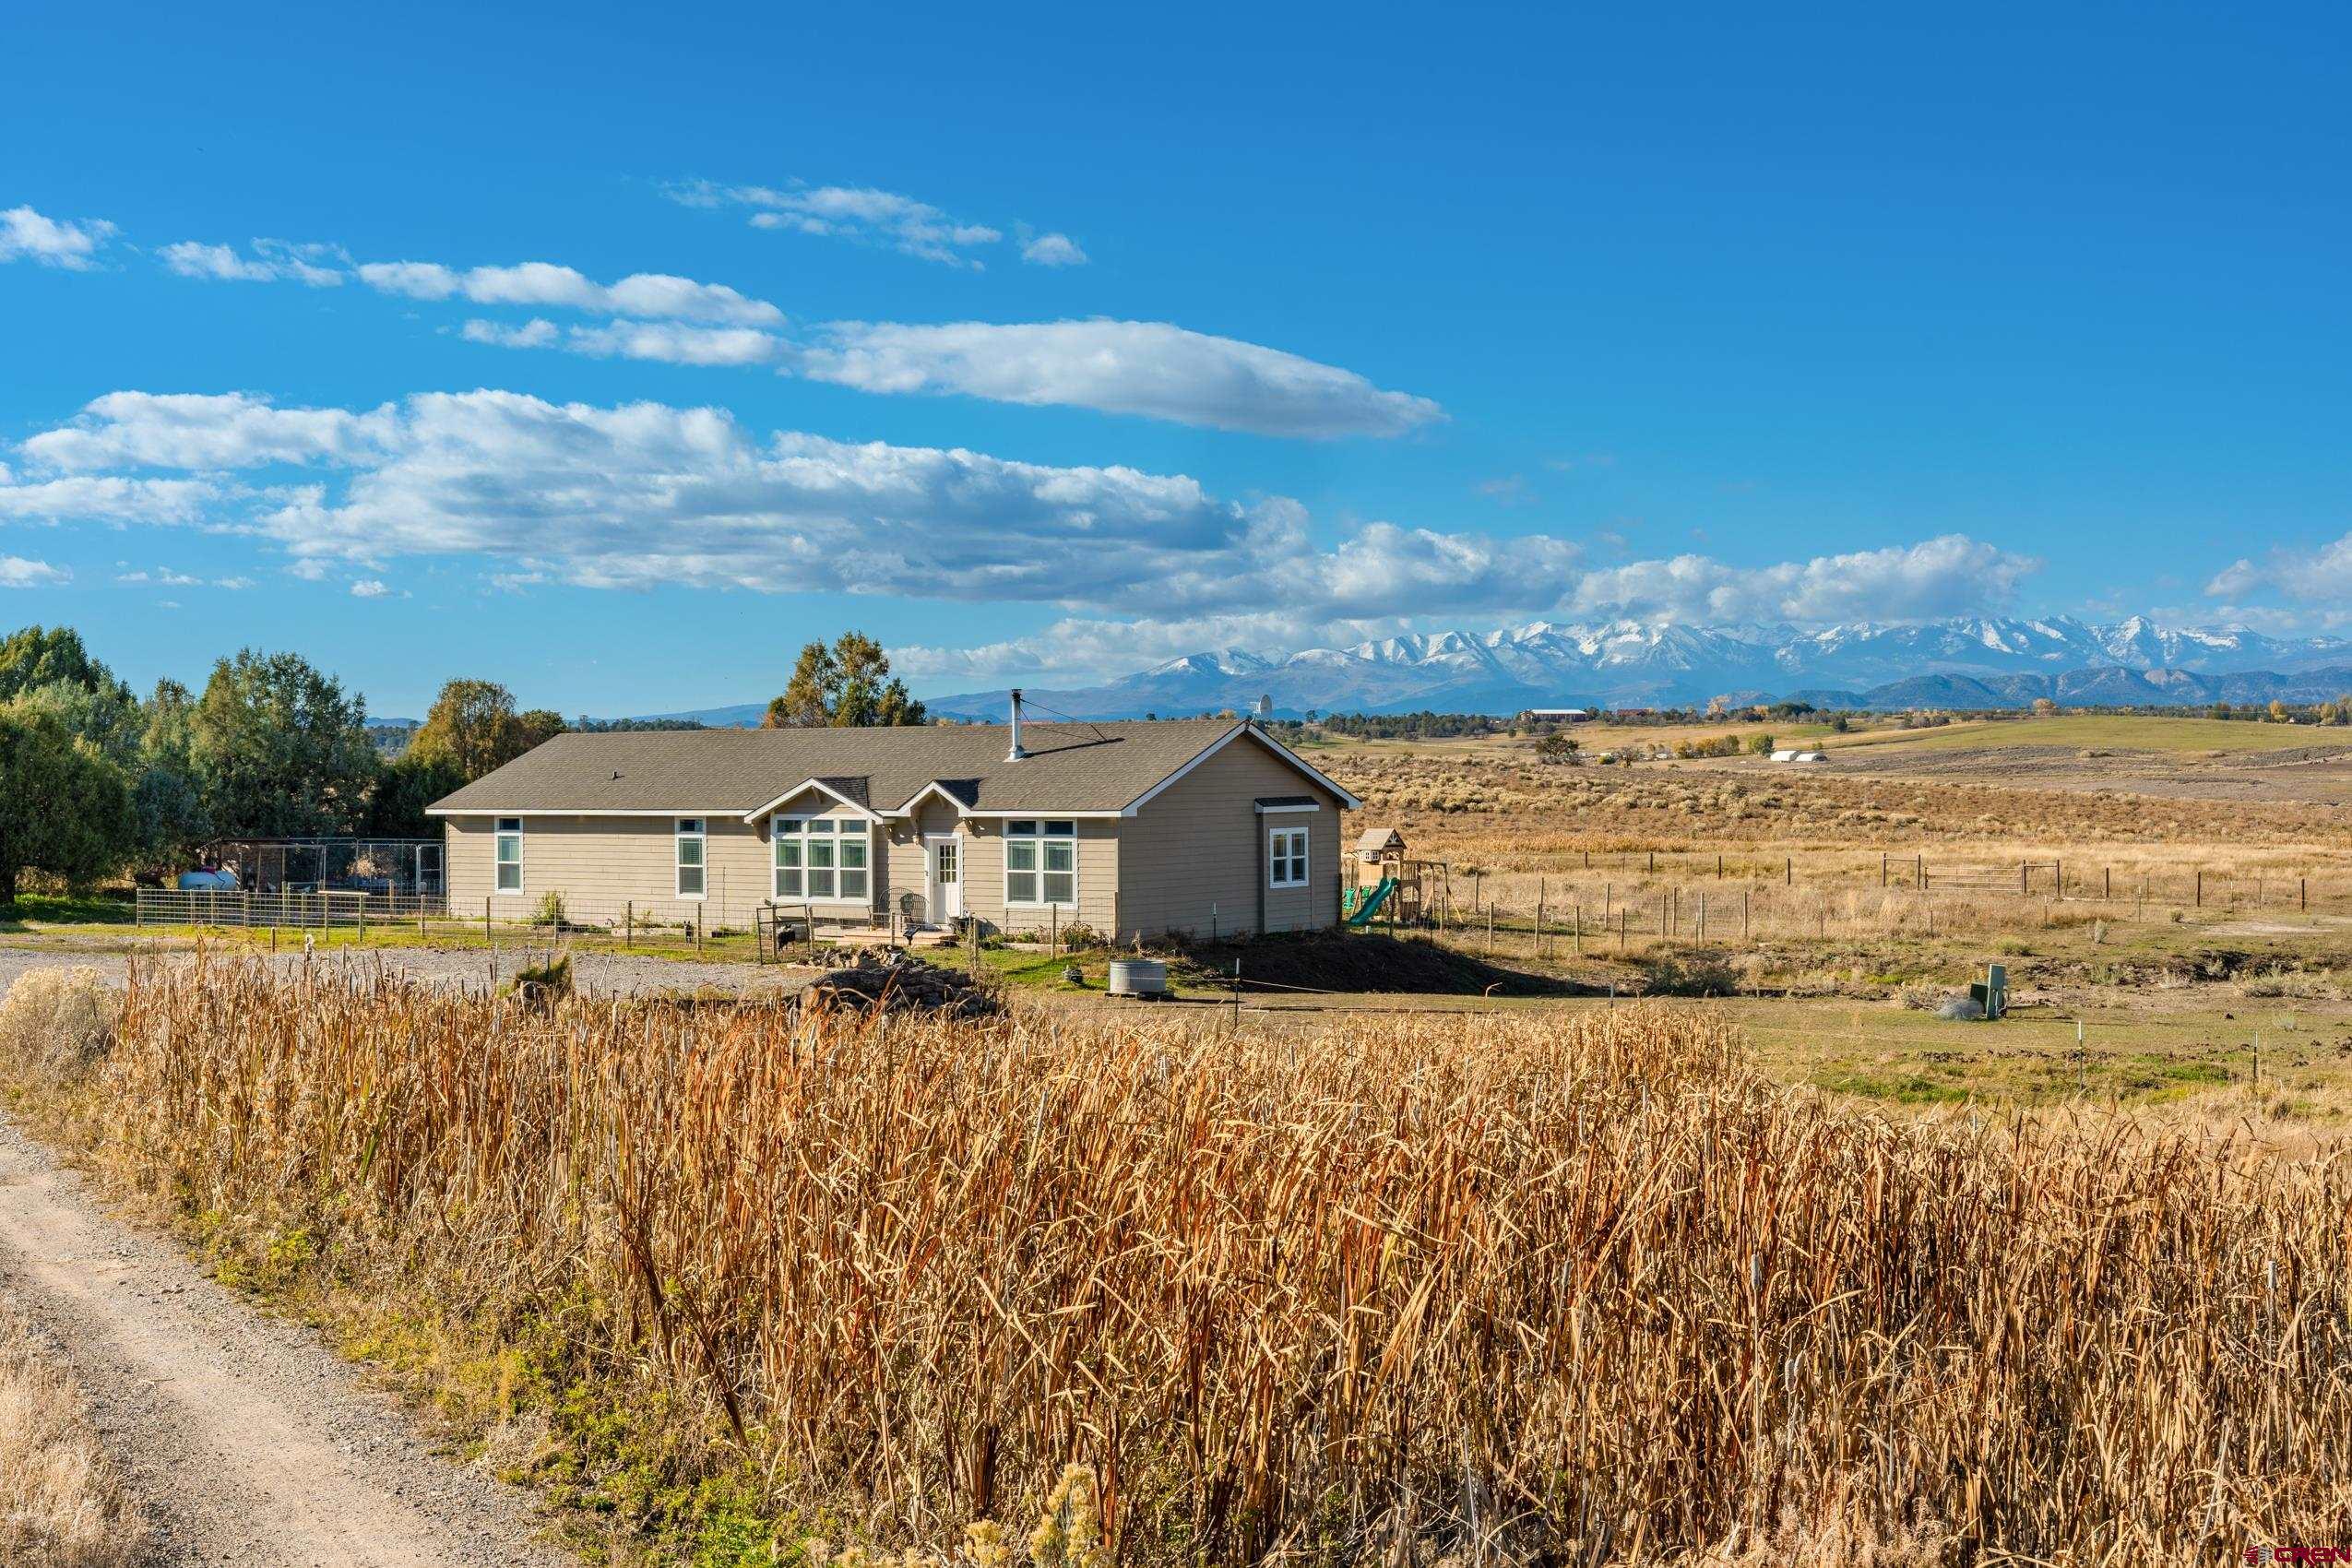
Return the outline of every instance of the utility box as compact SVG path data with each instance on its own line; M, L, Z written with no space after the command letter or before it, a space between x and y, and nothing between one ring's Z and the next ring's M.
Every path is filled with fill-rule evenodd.
M2005 965L1992 964L1988 967L1986 980L1980 983L1971 983L1970 997L1981 1005L1983 1020L1997 1021L2005 1014L2007 996Z

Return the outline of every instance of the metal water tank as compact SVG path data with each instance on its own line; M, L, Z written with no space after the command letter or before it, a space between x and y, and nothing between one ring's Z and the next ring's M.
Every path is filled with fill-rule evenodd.
M1163 961L1138 958L1113 959L1109 966L1108 990L1110 994L1146 997L1165 996L1167 990L1167 969Z

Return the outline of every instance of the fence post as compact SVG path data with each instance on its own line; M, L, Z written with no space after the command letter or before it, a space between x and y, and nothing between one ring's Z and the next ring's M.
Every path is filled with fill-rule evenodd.
M2204 874L2201 869L2195 873L2195 906L2202 909L2203 901L2203 891Z
M692 912L689 917L690 928L693 932L695 954L698 958L703 955L703 923L701 920L701 911L698 909Z
M1581 902L1573 905L1573 934L1572 939L1574 954L1580 957L1582 953L1581 937Z
M1742 898L1741 937L1743 942L1749 940L1751 919L1751 896L1749 890L1743 888Z
M2053 860L2054 879L2056 886L2056 898L2060 901L2063 901L2065 895L2063 874L2063 865L2062 859Z
M2102 897L2103 901L2112 901L2112 867L2109 865L2103 868L2103 889Z
M1888 864L1888 855L1883 850L1882 853L1881 885L1883 889L1887 886L1889 878Z
M2299 907L2303 910L2308 910L2308 877L2299 879Z
M1784 885L1793 886L1793 856L1784 856Z
M1542 957L1545 952L1543 921L1544 918L1546 885L1544 878L1539 878L1538 901L1536 906L1535 925L1536 953L1538 958Z
M484 929L486 944L490 946L493 956L493 964L494 975L494 938L492 927L492 898L486 895L484 901Z
M624 949L634 947L634 902L632 898L624 903Z

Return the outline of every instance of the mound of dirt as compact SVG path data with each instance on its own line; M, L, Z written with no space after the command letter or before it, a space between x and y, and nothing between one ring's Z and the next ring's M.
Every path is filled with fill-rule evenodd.
M799 1005L887 1013L919 1012L962 1018L992 1017L1004 1013L1004 1004L994 993L962 972L942 968L897 955L883 957L861 952L856 960L832 968L800 992Z
M1276 935L1188 946L1172 963L1179 977L1207 987L1229 982L1238 959L1244 990L1255 985L1337 992L1391 993L1528 995L1564 994L1576 989L1561 981L1497 966L1421 937L1320 932Z

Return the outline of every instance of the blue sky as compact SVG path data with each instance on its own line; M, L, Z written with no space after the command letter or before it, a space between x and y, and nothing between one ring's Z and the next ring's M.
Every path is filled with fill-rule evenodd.
M858 626L885 639L923 691L1112 673L1201 647L1296 647L1401 629L1615 618L1811 622L1994 610L2342 629L2352 595L2344 55L2352 29L2332 9L1966 8L1929 23L1866 8L1349 8L700 10L410 6L394 13L37 6L17 13L0 148L0 620L74 623L132 679L191 675L240 642L303 650L393 713L416 712L446 676L485 673L564 711L638 712L765 697L802 640Z

